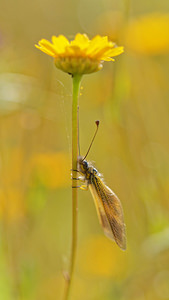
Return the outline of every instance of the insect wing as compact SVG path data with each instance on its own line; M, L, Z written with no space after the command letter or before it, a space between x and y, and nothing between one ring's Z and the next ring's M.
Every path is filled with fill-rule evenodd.
M94 199L95 204L99 219L104 231L105 235L111 239L116 241L117 245L122 249L125 250L126 248L126 236L123 212L122 206L119 199L111 189L105 185L99 176L95 175L92 179L92 183L89 186L91 192Z
M107 217L105 213L104 207L102 201L98 195L94 186L90 184L89 187L94 200L98 216L100 223L103 228L105 235L109 238L113 240L115 240L112 231L110 224Z

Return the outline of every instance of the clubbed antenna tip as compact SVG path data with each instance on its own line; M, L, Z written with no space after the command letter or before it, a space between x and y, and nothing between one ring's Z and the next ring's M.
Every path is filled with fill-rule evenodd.
M95 123L97 127L99 126L100 122L99 120L96 120Z

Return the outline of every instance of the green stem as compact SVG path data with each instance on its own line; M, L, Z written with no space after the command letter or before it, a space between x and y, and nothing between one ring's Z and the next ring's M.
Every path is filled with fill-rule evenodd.
M72 179L72 231L72 245L71 254L70 267L68 275L66 279L66 285L65 289L64 300L68 300L69 299L71 284L72 286L72 280L75 264L77 245L77 227L78 205L78 196L77 192L78 192L77 186L77 182L76 178L79 176L75 170L77 170L78 145L78 108L79 108L78 104L80 85L81 80L81 76L77 75L73 75L73 92L72 113Z

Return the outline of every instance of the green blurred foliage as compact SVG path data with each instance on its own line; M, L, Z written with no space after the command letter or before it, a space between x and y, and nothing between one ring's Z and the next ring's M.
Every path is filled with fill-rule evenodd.
M0 300L48 300L61 299L64 287L63 272L67 270L69 263L71 240L71 182L70 178L71 142L71 78L54 67L53 60L37 50L34 46L41 38L50 39L52 35L65 34L69 39L78 32L85 32L91 37L98 33L107 35L119 44L125 46L125 54L117 58L115 63L106 63L102 71L83 78L80 100L80 145L82 154L86 153L95 129L94 121L99 119L101 123L98 135L89 155L89 160L94 161L99 171L104 174L106 183L117 193L123 205L127 230L127 251L123 252L104 236L99 224L92 198L89 192L79 191L79 204L78 253L75 276L72 288L72 300L158 300L169 299L169 141L168 137L169 127L168 79L169 75L168 44L168 20L169 4L168 0L156 1L110 1L106 0L72 1L37 0L26 2L20 0L12 1L1 1L0 22L0 205ZM160 13L162 17L156 19L156 13ZM156 35L156 28L154 24L158 24L158 35ZM141 19L142 15L147 15L147 19ZM141 43L135 37L140 37Z

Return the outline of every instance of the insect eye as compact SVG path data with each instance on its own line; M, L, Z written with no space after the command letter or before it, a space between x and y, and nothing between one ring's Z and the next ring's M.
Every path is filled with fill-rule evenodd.
M84 159L83 164L84 169L87 169L88 167L88 165L87 160L86 162Z

